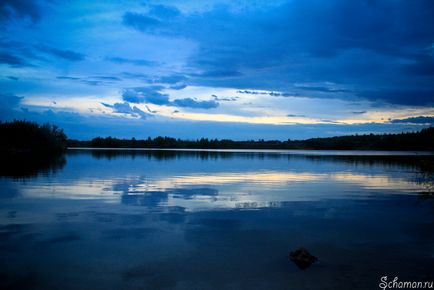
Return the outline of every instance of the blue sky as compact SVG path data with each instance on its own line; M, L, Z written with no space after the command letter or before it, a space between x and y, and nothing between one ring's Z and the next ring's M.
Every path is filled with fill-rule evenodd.
M62 127L71 138L85 139L97 136L142 137L163 135L191 139L201 137L243 139L292 139L360 133L396 132L417 130L434 124L434 1L367 0L363 1L329 0L325 1L130 1L2 0L0 4L0 114L2 121L15 118L54 123Z

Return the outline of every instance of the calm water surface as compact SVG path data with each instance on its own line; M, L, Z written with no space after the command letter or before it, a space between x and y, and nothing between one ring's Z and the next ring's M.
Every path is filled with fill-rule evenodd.
M393 153L375 152L368 156L359 152L288 152L280 151L248 152L168 151L70 150L64 159L52 168L24 176L0 177L0 289L288 289L377 289L382 276L397 277L401 280L433 281L434 255L433 156L425 156L419 152L409 156ZM319 262L304 270L300 269L288 259L288 252L302 246L319 258Z

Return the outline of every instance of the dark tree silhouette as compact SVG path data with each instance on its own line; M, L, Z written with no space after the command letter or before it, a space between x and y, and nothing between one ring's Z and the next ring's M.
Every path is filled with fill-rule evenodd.
M153 139L149 138L140 140L134 138L130 139L119 139L111 137L104 138L100 137L95 138L89 141L68 140L68 147L120 148L179 148L202 149L301 149L324 150L421 150L434 151L434 128L430 127L417 132L394 134L341 136L328 138L313 138L305 140L289 140L285 141L273 140L265 141L262 139L256 141L252 140L248 141L236 141L224 139L220 140L203 138L196 140L184 140L160 136Z
M25 121L14 121L10 122L0 123L0 137L1 135L0 148L2 151L12 155L26 153L46 153L55 154L64 152L66 148L67 140L66 136L63 131L63 130L54 125L47 124L39 125L37 123Z
M64 165L65 161L63 154L66 150L67 140L63 130L54 125L47 124L39 125L36 123L25 121L15 121L11 122L0 123L0 175L13 176L22 176L33 175L41 171L45 171L54 170Z

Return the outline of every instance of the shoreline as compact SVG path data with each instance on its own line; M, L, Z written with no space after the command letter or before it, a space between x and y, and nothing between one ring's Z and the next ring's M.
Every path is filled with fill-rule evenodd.
M204 152L227 153L268 153L294 155L319 155L342 156L434 156L434 151L417 151L411 150L407 151L399 150L346 150L306 149L208 149L204 148L200 149L184 148L131 148L127 147L123 148L115 147L68 147L67 150L86 151L93 151L91 150L100 151L170 151L193 152Z

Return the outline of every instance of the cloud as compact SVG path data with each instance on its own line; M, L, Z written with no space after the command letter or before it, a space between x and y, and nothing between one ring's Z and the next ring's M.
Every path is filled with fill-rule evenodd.
M167 119L166 123L154 118L148 118L146 122L142 121L141 113L129 105L130 109L123 102L116 106L117 114L127 114L135 118L124 118L111 114L100 115L96 114L84 114L52 109L46 110L42 107L34 106L29 106L24 110L19 110L21 97L16 96L9 99L11 107L16 109L8 115L1 113L0 120L25 119L41 123L48 122L55 124L63 128L69 138L85 140L100 136L115 136L119 138L141 138L161 136L171 136L176 138L195 139L203 137L212 138L241 140L258 139L278 140L297 139L303 139L321 136L322 137L353 134L380 133L396 133L419 130L427 126L421 124L399 123L376 123L348 125L344 124L310 124L288 125L274 125L218 122L206 122L175 120ZM114 110L115 105L104 103L105 107ZM0 109L5 107L1 106L4 95L0 95ZM175 109L173 113L180 111Z
M269 91L270 92L263 91L245 90L238 90L237 93L255 95L265 95L281 97L286 97L297 96L300 94L296 93L283 92Z
M434 5L432 1L422 0L413 2L388 0L382 1L350 1L338 0L326 1L314 0L310 2L302 1L285 1L266 6L248 6L243 9L235 9L230 5L219 5L194 13L177 12L175 16L163 20L157 14L128 12L124 14L124 25L147 34L172 38L186 38L196 43L198 48L188 59L187 68L200 73L191 75L193 83L200 85L285 92L293 90L296 83L333 83L337 86L305 86L297 89L304 92L291 95L333 98L364 97L363 93L381 87L397 90L404 86L412 91L422 86L434 93L433 81L425 76L433 75L433 67L431 58L434 29ZM393 104L427 105L428 98L419 98L406 102L398 96L377 95L376 99ZM340 84L351 84L350 89Z
M123 100L132 103L149 103L157 105L166 105L170 103L168 95L160 92L164 87L160 86L150 86L148 87L140 87L128 89L125 89L122 94Z
M430 55L425 54L423 55L419 55L412 63L408 64L402 66L404 72L405 72L411 75L422 76L433 76L434 74L434 57Z
M187 79L188 78L184 75L178 74L173 74L169 75L161 76L157 78L156 78L155 82L169 84L174 84L186 81Z
M286 97L296 96L299 94L295 93L279 92L270 92L267 94L271 96Z
M2 0L0 3L0 21L4 21L9 20L16 18L29 18L33 22L37 22L40 18L40 12L39 1L21 0Z
M217 108L219 105L219 103L213 100L205 101L199 101L189 98L176 99L172 101L169 100L169 96L160 92L165 87L161 86L151 86L147 87L142 87L126 89L123 92L122 97L124 101L132 103L146 103L150 104L171 106L180 107L186 107L196 109L208 109Z
M352 91L350 90L336 87L332 85L328 86L320 86L308 84L296 84L295 87L306 91L313 91L329 93L347 93Z
M82 79L80 82L87 85L95 86L99 86L103 84L103 82L98 80L92 80L86 79Z
M219 97L216 95L212 95L212 97L213 97L215 101L223 101L228 102L235 101L239 99L239 97Z
M112 62L119 64L131 64L139 66L156 66L157 64L157 62L147 60L143 59L133 59L118 57L107 57L106 60Z
M149 10L149 14L159 18L162 19L166 19L176 17L181 15L181 12L176 7L163 5L153 5Z
M150 77L149 75L141 73L135 72L122 72L122 76L125 78L132 79L137 79L148 82Z
M433 59L434 11L433 1L375 0L313 0L258 1L226 1L216 4L212 1L208 3L171 1L174 6L112 1L92 1L0 0L0 25L2 29L0 40L1 86L3 91L26 96L26 102L11 109L9 113L29 117L33 109L28 104L44 102L47 106L58 107L62 106L86 112L79 123L72 117L68 119L70 132L75 132L74 127L87 136L96 130L97 126L90 126L90 133L83 132L84 123L98 115L96 107L82 108L86 104L95 103L95 98L110 99L118 93L123 94L120 104L128 103L131 110L136 106L147 113L157 110L162 113L154 118L159 121L175 110L183 111L170 126L178 128L185 124L184 135L188 137L194 127L201 129L193 134L207 134L212 127L224 132L246 127L229 124L185 123L179 119L203 110L191 118L208 119L210 112L234 117L284 119L286 114L305 114L312 120L343 120L352 117L366 121L406 116L411 112L416 116L426 115L434 105ZM293 134L322 135L321 127L302 127L256 127L252 125L249 134L263 138ZM107 114L120 135L134 118L116 114ZM418 124L388 123L386 132L401 128L420 128ZM54 108L55 114L43 113L36 120L63 120ZM111 134L105 119L101 119L98 126ZM343 131L343 124L329 126L330 131ZM374 126L366 126L363 130L381 130ZM74 103L79 96L84 100L78 105ZM119 111L131 112L125 105ZM150 123L137 120L137 126ZM232 102L232 96L240 96L239 100ZM21 107L29 109L28 113L21 112ZM8 76L20 77L13 82ZM361 127L354 126L354 131L361 131ZM244 131L235 133L250 136ZM352 131L350 125L344 130Z
M151 115L139 109L138 107L134 106L131 107L129 103L128 102L125 102L121 103L115 103L112 105L105 103L101 103L104 107L112 108L114 113L118 113L123 114L130 115L134 117L140 117L141 119L145 119Z
M62 80L80 80L82 79L78 77L64 76L58 76L55 78Z
M60 80L72 81L87 85L94 86L102 86L112 84L113 82L117 82L121 81L121 79L117 77L113 76L95 76L83 77L63 76L57 76L56 78Z
M19 67L32 66L23 59L22 58L6 52L0 52L0 64L7 64L14 67Z
M85 59L85 55L80 53L69 50L64 50L50 47L42 46L38 48L44 52L63 59L76 62L77 61L81 61Z
M185 84L178 84L170 86L171 89L177 90L181 90L187 87L187 85Z
M368 111L354 111L350 113L358 115L364 114Z
M124 14L123 18L123 22L125 25L130 26L140 31L145 31L160 24L160 21L155 18L145 15L133 12L128 12Z
M270 93L266 92L259 91L247 90L238 90L237 93L247 94L256 95L267 95Z
M121 79L117 77L111 76L94 76L91 78L98 79L106 81L121 81Z
M132 12L126 12L123 16L122 21L124 25L128 26L143 32L154 29L162 29L161 25L165 23L168 20L172 20L182 14L177 8L173 6L159 5L151 5L147 14Z
M193 76L198 76L208 78L218 78L237 77L242 75L242 73L241 72L234 70L230 70L220 69L218 70L214 70L206 71L200 74L196 74Z
M399 124L425 124L423 125L429 124L433 125L434 123L434 116L415 116L417 117L412 117L401 119L394 119L390 120L390 123Z
M178 107L198 108L201 109L208 109L217 108L219 105L219 103L213 100L205 101L198 101L191 98L184 98L182 99L178 99L174 100L171 104Z
M379 89L371 91L363 91L357 94L359 95L357 96L368 99L372 101L379 101L383 100L391 103L403 105L411 105L434 104L434 89L426 88L407 88L403 87L401 88L391 88Z
M0 93L0 109L9 109L16 108L21 102L23 98L12 94L8 94Z
M334 120L324 119L319 120L324 123L339 124L340 124L342 123Z
M0 93L0 120L5 119L13 118L15 114L15 112L19 107L23 98L24 97L17 96L12 94L8 94Z
M2 37L0 40L0 63L8 64L14 67L36 67L33 62L49 62L54 65L57 63L46 57L48 55L74 62L85 60L85 55L74 51L61 49L38 44L33 44L30 42L10 40L6 37ZM38 64L38 67L44 66ZM18 37L13 39L19 39Z
M146 104L145 106L149 113L154 114L158 113L159 112L155 110L151 110Z

